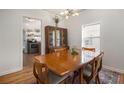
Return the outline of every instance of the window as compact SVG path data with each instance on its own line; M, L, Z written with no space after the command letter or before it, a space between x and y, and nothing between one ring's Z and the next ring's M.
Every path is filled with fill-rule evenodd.
M91 48L89 47L95 48L100 50L100 24L92 24L94 25L90 25L82 26L82 47L88 47Z

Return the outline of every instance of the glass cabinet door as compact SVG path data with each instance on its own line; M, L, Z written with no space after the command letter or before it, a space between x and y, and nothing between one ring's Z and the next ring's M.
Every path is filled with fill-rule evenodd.
M60 31L58 30L56 30L56 47L60 47L62 45L60 44L61 40Z
M67 31L63 31L65 30L61 31L61 46L64 46L64 48L67 44Z
M55 47L55 31L50 31L49 34L49 47L51 48Z

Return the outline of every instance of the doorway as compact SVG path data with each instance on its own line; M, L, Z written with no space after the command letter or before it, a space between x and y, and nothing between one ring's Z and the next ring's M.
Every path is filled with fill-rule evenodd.
M42 35L41 30L41 21L42 20L33 18L27 17L23 17L23 67L30 66L33 64L32 59L34 56L42 54L41 53L41 33Z

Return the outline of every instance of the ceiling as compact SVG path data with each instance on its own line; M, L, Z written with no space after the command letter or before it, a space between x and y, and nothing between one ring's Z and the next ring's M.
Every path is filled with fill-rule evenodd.
M43 9L43 10L48 12L51 16L52 17L54 18L56 14L57 15L58 15L60 20L65 20L65 17L60 15L60 12L62 12L66 10L67 9ZM78 9L76 10L80 13L84 11L85 10L87 9Z
M66 9L44 9L44 10L49 12L50 13L54 14L58 14Z
M57 14L61 14L59 13L63 11L67 9L45 9L43 10L47 11L52 14L56 15ZM80 12L81 12L85 10L86 9L76 9Z

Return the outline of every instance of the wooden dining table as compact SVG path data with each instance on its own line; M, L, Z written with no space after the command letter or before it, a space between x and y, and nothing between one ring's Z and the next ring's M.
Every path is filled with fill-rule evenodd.
M80 69L80 72L82 73L82 69L85 64L92 62L92 60L100 54L100 51L93 52L89 51L78 50L78 54L76 55L72 55L70 51L69 51L62 53L50 53L48 54L35 56L33 59L34 62L39 62L43 64L46 64L49 70L50 70L56 74L60 76L63 76ZM79 82L83 83L83 75L82 74L80 75L80 79L81 81Z

